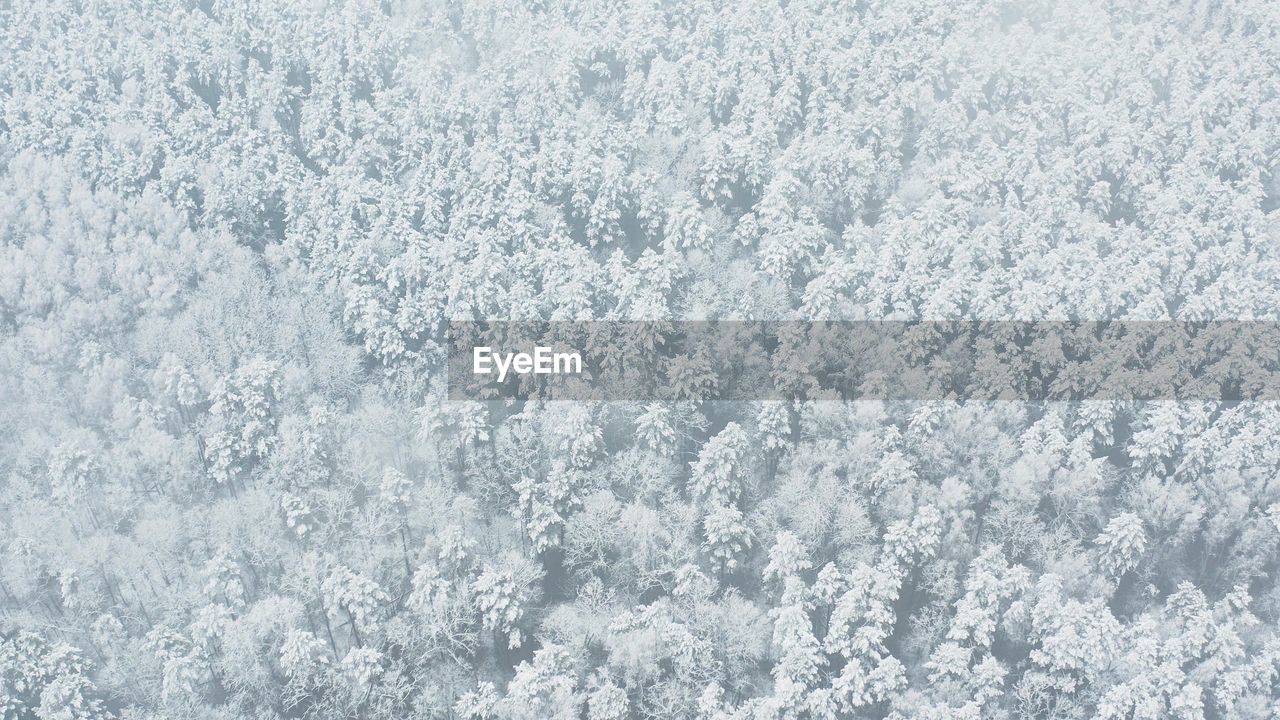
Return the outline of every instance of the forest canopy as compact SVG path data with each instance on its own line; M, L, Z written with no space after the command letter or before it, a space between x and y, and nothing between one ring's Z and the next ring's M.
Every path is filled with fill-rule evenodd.
M9 720L447 719L452 720L1259 719L1280 714L1280 404L1268 401L1090 399L1068 402L771 400L718 403L696 358L667 378L680 391L666 402L461 402L445 397L449 321L930 320L1183 322L1280 319L1280 4L1263 0L687 0L350 0L343 2L16 0L0 4L0 719ZM1276 348L1260 347L1257 363L1280 363Z

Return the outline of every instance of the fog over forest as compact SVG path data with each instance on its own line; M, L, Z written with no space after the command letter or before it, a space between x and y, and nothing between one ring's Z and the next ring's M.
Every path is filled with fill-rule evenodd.
M723 369L701 354L665 374L662 398L580 400L451 398L447 378L450 321L750 321L792 323L798 358L816 321L1109 321L1163 325L1238 320L1280 322L1280 1L1235 0L0 0L0 720L1267 720L1280 715L1280 400L1110 394L994 401L946 394L848 400L813 390L783 358L764 371L786 397L724 401ZM1173 371L1280 378L1280 345L1265 342ZM941 375L957 372L926 338L908 351ZM1039 343L1035 352L1071 361L1072 349Z

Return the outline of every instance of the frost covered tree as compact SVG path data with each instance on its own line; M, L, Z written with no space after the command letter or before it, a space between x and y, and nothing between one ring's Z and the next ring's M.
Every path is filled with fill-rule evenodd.
M821 393L820 370L839 353L815 320L1109 320L1165 322L1280 319L1280 16L1262 0L1080 2L971 0L595 2L134 2L19 0L0 4L0 716L16 718L715 718L1272 718L1279 712L1280 411L1274 402L1147 401L1096 392L1107 379L1078 362L1081 338L1032 348L1050 383L1080 391L1082 402L992 402L948 396L946 382L926 401L838 402ZM456 320L553 320L571 338L589 321L634 323L596 368L637 396L589 402L447 400L447 323ZM769 364L749 369L785 397L731 404L714 398L747 382L696 343L665 363L636 360L680 320L783 322ZM1275 372L1275 349L1261 342L1239 363L1211 361L1227 339L1199 336L1205 379L1244 385ZM927 330L908 343L944 382L961 370ZM1156 331L1095 339L1121 358L1161 339ZM1000 368L982 368L977 386L994 392ZM888 380L848 377L875 391ZM995 348L1017 341L991 330Z

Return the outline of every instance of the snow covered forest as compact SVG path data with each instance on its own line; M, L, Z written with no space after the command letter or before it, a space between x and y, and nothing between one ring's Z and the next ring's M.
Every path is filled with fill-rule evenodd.
M443 400L447 320L918 319L1280 320L1280 3L1263 0L7 0L0 3L0 716L5 720L335 720L749 720L920 719L1262 720L1280 715L1280 403L1096 400L1072 403L962 402L500 403Z

